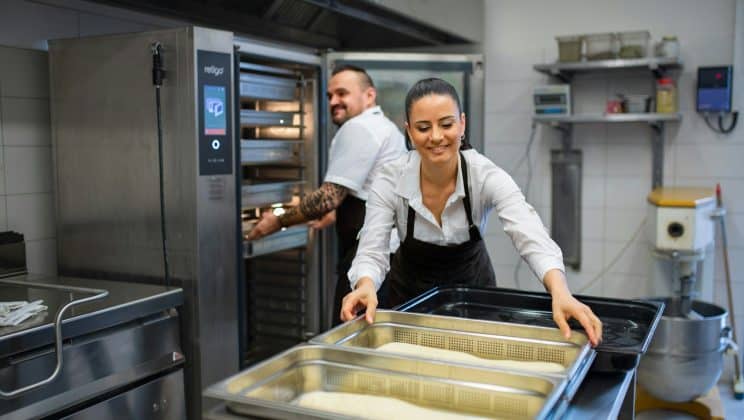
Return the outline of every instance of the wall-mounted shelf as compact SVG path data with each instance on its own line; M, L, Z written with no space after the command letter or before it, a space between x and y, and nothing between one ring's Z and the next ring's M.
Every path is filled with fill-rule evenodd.
M551 166L553 171L551 209L552 215L551 234L563 251L565 265L579 269L581 260L581 164L582 158L581 151L574 149L572 145L572 133L574 124L613 123L646 123L651 128L652 168L652 188L662 185L663 179L663 154L665 130L666 123L680 122L683 116L679 113L668 114L654 113L612 114L598 113L594 114L562 115L533 115L533 123L540 123L562 131L562 149L552 151ZM621 70L646 70L658 78L663 76L670 70L682 69L682 62L677 58L651 58L620 59L574 62L562 62L533 65L534 70L570 84L575 74Z
M624 69L647 69L653 72L657 77L668 70L682 68L682 61L678 58L639 58L637 59L620 59L574 62L560 62L544 64L538 64L533 66L534 70L552 76L557 77L566 82L569 82L575 73Z
M623 113L621 114L590 114L568 115L541 115L533 116L533 121L541 123L556 124L570 124L593 123L624 123L639 122L658 123L676 121L681 121L682 117L680 113L669 114L655 113Z

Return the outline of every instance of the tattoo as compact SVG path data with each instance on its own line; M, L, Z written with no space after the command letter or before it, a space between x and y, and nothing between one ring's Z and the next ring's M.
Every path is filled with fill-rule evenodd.
M337 208L341 203L348 193L348 189L337 184L329 183L323 183L318 189L306 195L300 202L299 206L290 209L280 216L279 220L282 226L289 226L320 218L327 213Z

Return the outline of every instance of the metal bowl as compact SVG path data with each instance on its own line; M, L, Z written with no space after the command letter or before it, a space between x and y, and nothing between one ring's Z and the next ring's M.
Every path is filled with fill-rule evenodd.
M721 374L723 363L723 353L730 343L729 330L725 325L726 310L713 304L697 301L692 302L692 310L701 315L701 319L693 319L677 316L667 316L675 313L676 301L671 298L665 299L666 307L649 350L641 359L638 371L638 381L650 394L662 400L674 402L691 401L706 393L716 384Z

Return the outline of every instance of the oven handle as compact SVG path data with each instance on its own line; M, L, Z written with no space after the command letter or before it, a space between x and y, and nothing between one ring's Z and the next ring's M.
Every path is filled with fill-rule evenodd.
M46 385L56 379L63 367L63 357L62 320L64 313L70 308L85 303L104 298L110 293L106 290L65 286L53 285L33 282L4 279L0 279L0 283L29 287L58 290L67 292L91 294L91 296L73 300L64 305L56 314L54 326L55 332L56 367L50 376L36 383L32 384L10 391L5 391L0 388L0 398L5 399L14 398Z

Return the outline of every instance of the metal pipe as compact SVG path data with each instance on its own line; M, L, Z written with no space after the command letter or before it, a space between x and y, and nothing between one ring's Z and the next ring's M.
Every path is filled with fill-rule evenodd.
M52 285L32 282L2 279L0 283L28 287L58 290L69 292L84 293L93 295L84 298L73 300L64 305L56 314L54 326L55 332L55 342L56 364L55 368L51 375L41 381L10 391L4 391L0 389L0 398L5 399L14 398L48 384L57 378L63 367L63 340L61 327L63 315L70 308L88 302L101 299L105 297L110 293L106 290Z

